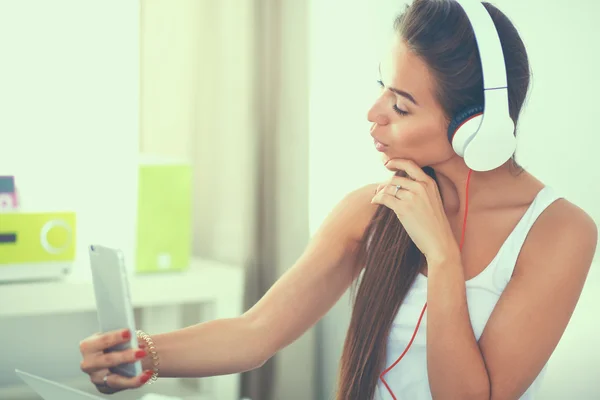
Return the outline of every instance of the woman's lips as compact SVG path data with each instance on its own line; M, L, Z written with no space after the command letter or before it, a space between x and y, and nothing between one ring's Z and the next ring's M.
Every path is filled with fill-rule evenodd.
M374 140L374 144L377 151L383 152L388 146L380 142L375 139Z
M378 124L374 122L370 130L370 133L374 140L374 144L377 150L381 152L385 150L384 149L388 147L387 145L380 142L373 136L373 132L375 131L378 126Z

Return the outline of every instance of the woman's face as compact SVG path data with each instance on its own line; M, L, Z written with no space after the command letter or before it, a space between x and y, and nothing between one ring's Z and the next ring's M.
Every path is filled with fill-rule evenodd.
M448 139L447 132L448 123L443 111L435 97L435 82L425 63L411 52L402 39L398 37L393 40L390 53L380 64L380 83L382 87L381 93L368 112L368 120L373 123L371 133L377 149L382 153L384 162L392 158L410 159L422 167L435 165L456 156Z

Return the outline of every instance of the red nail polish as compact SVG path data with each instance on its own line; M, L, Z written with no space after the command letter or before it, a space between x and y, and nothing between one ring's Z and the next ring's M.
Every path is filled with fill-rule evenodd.
M131 338L131 332L128 330L122 332L122 338L127 340Z
M147 351L142 350L138 350L137 352L136 350L135 357L137 358L141 358L145 357L147 353L145 352Z
M152 371L146 371L142 377L140 379L142 383L146 383L151 377L153 373Z

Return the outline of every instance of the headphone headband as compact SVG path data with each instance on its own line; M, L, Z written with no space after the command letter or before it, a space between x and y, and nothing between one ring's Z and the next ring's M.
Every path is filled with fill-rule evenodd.
M487 10L482 3L476 0L456 0L466 13L474 32L481 60L483 74L484 90L500 88L507 88L507 79L504 55L499 37L493 21Z

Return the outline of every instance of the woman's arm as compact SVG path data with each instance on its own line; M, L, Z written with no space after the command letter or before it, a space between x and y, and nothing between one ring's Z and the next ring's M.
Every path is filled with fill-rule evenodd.
M257 351L253 348L259 341L256 330L252 327L247 318L237 317L208 321L170 332L151 335L159 358L159 377L202 377L238 373L250 370L262 365ZM148 356L142 361L143 369L148 370L154 368L148 351Z
M356 277L361 268L354 268L360 261L357 256L359 241L377 206L369 203L377 185L367 185L348 194L341 200L327 217L298 261L286 271L257 303L240 317L209 321L167 333L151 335L160 358L159 377L201 377L244 372L261 366L278 351L293 342L316 323L341 297ZM152 369L151 363L148 356L143 362L144 369Z

